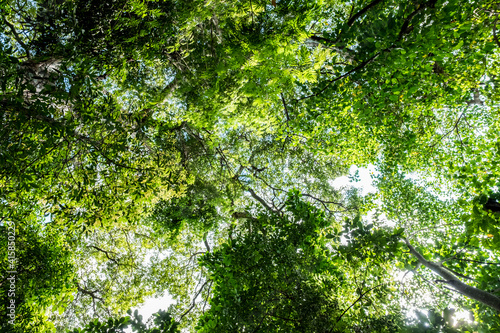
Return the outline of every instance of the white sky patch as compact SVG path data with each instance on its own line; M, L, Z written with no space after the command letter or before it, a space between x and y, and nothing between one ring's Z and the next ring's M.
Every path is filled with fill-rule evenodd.
M147 299L141 306L137 308L139 315L142 315L143 319L142 320L144 324L150 319L152 315L160 310L167 311L169 306L175 303L170 294L166 293L163 297L154 298L152 297ZM125 332L129 333L133 333L132 328L129 327Z
M377 191L373 184L372 175L376 174L375 167L376 166L370 165L366 168L360 168L352 164L349 171L349 176L345 176L339 177L329 183L338 190L344 187L351 186L361 189L362 196L369 193L373 193ZM357 182L355 179L356 172L359 177L357 177Z
M167 292L164 296L157 298L150 298L146 300L142 306L138 308L138 312L143 316L143 321L145 321L151 317L153 313L155 313L161 310L167 311L169 306L175 302Z
M453 321L452 325L455 327L459 327L460 325L459 326L460 321L462 321L470 324L474 322L472 313L470 311L466 310L458 310L460 311L456 311L453 316Z

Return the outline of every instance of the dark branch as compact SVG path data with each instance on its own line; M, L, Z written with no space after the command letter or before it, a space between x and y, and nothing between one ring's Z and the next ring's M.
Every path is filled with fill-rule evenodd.
M196 303L196 299L198 296L203 290L206 285L209 281L210 280L206 280L204 284L201 287L196 293L192 301L192 303L190 307L180 316L179 321L181 321L183 317L184 317L195 307Z
M359 301L368 293L373 290L382 285L383 284L380 284L376 286L369 289L361 294L355 302L351 304L348 308L344 310L342 314L337 318L337 322L339 322L345 314L350 309Z
M364 14L373 7L383 1L381 0L375 0L369 4L358 12L348 20L347 24L348 26L352 26L356 20Z
M209 245L207 239L208 232L205 232L203 236L203 241L206 248L209 253L211 250Z
M408 16L403 23L398 36L398 41L402 39L403 36L411 31L411 29L409 29L409 25L414 16L425 9L434 7L435 4L437 0L431 0L421 5L411 13Z
M302 193L302 197L303 196L309 197L323 204L324 207L326 208L325 204L333 204L341 207L347 210L347 208L343 205L341 203L330 201L325 201L315 197L309 194Z
M98 290L90 291L88 289L81 287L79 283L77 283L77 287L78 291L82 293L83 294L90 296L93 300L97 299L101 301L102 302L104 302L103 298L100 297L96 295L96 294Z
M288 123L290 120L289 113L287 107L287 105L285 101L282 93L280 93L281 99L284 106L285 113L287 121L287 125L288 127Z
M100 248L96 246L92 245L89 246L95 249L100 252L104 253L108 260L112 261L116 264L118 265L119 264L117 260L109 255L110 253L115 255L117 254L111 251L107 251Z
M341 75L334 79L327 81L327 83L324 88L319 91L316 93L297 99L294 101L299 101L305 99L317 96L324 92L331 84L346 77L359 70L363 68L370 63L376 59L382 52L382 51L378 51L375 55L361 63L357 66L349 71ZM382 50L386 51L390 49L391 48L389 48Z
M25 49L27 57L30 58L30 54L29 49L25 43L22 40L14 27L4 16L3 19L6 25L9 27L13 34L17 42Z

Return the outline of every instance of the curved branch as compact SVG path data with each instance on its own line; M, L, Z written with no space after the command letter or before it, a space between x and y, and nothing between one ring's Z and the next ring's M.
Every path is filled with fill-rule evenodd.
M207 239L208 232L205 232L203 236L203 241L205 246L207 250L207 252L210 252L211 250L209 245Z
M355 72L363 68L367 65L374 61L383 51L387 51L391 48L387 48L382 51L377 52L377 53L368 59L364 61L354 68L343 74L331 80L328 80L327 83L324 88L317 92L313 94L297 99L295 99L295 101L299 101L305 99L317 96L324 92L331 84L350 75Z
M26 56L29 58L30 58L30 54L29 49L25 43L22 40L16 30L14 26L8 21L7 21L6 17L2 15L3 19L5 23L10 29L12 32L16 41L23 47L26 52Z
M354 15L348 20L347 24L348 26L352 26L356 20L364 14L370 9L378 4L384 0L375 0L369 4Z
M180 316L179 321L180 321L195 307L196 303L196 299L203 290L206 285L209 281L210 280L206 280L204 284L201 287L196 293L193 299L191 306Z
M104 253L108 260L112 261L116 264L118 265L119 264L117 259L114 258L109 255L110 253L115 255L117 254L111 251L107 251L96 246L92 245L88 246L91 247L102 253Z
M90 296L95 302L95 298L96 299L102 302L104 302L103 298L96 295L96 294L98 291L99 290L90 291L83 287L82 288L78 282L77 283L77 290L83 294Z
M398 36L393 45L390 46L376 53L370 58L364 61L354 68L343 74L339 76L334 79L328 81L324 88L319 91L315 93L301 98L295 99L296 102L305 99L317 96L324 92L330 85L336 81L340 80L363 68L367 65L374 61L378 56L384 52L390 51L395 47L395 43L400 41L404 35L408 34L413 29L409 26L411 21L418 13L427 8L433 8L437 1L438 0L429 0L429 1L419 6L411 13L406 17L400 29ZM380 2L379 0L375 0L359 12L352 17L347 23L351 22L351 26L355 20L365 13L368 10ZM327 39L320 37L313 37L317 40L327 40Z
M348 308L343 311L341 315L337 318L337 322L339 322L345 314L350 309L359 301L363 298L366 294L382 285L383 284L380 284L376 286L369 289L361 294L356 301L353 302Z
M325 201L321 199L315 197L309 194L303 193L301 193L303 197L304 196L309 197L321 203L325 208L325 209L329 210L326 206L326 204L333 204L343 208L344 210L348 210L342 203L330 201Z
M419 6L411 13L410 13L404 21L402 26L398 35L398 41L402 39L403 36L411 31L411 29L409 29L409 25L414 16L416 16L418 13L427 8L433 8L437 1L438 0L429 0L429 1Z

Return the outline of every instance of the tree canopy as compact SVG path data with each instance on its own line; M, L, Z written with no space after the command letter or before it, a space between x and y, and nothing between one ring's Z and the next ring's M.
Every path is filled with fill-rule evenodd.
M0 0L0 261L0 327L7 332L165 332L489 332L500 330L500 141L498 3L490 0L357 0L353 1L313 0L178 1L174 0L46 1ZM150 297L170 294L175 302L145 322L134 309ZM359 168L370 168L376 191L366 194L355 187ZM335 179L348 175L352 185L335 186ZM468 314L469 320L459 319L454 313Z

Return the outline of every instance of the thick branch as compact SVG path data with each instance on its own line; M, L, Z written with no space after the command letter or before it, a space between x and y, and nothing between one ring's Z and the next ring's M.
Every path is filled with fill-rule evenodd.
M405 239L406 244L409 249L411 254L423 265L428 268L436 274L442 277L445 281L439 281L447 284L466 296L492 308L500 312L500 298L492 294L485 291L468 285L459 280L457 276L441 265L437 263L426 260L409 242L409 241Z
M205 232L203 236L203 241L205 246L207 250L207 252L210 252L211 250L207 240L208 232Z
M433 8L437 1L438 0L429 0L429 1L419 6L411 13L407 16L400 30L398 37L398 41L402 39L403 36L411 31L411 29L409 29L409 25L414 16L416 16L418 13L427 8Z

